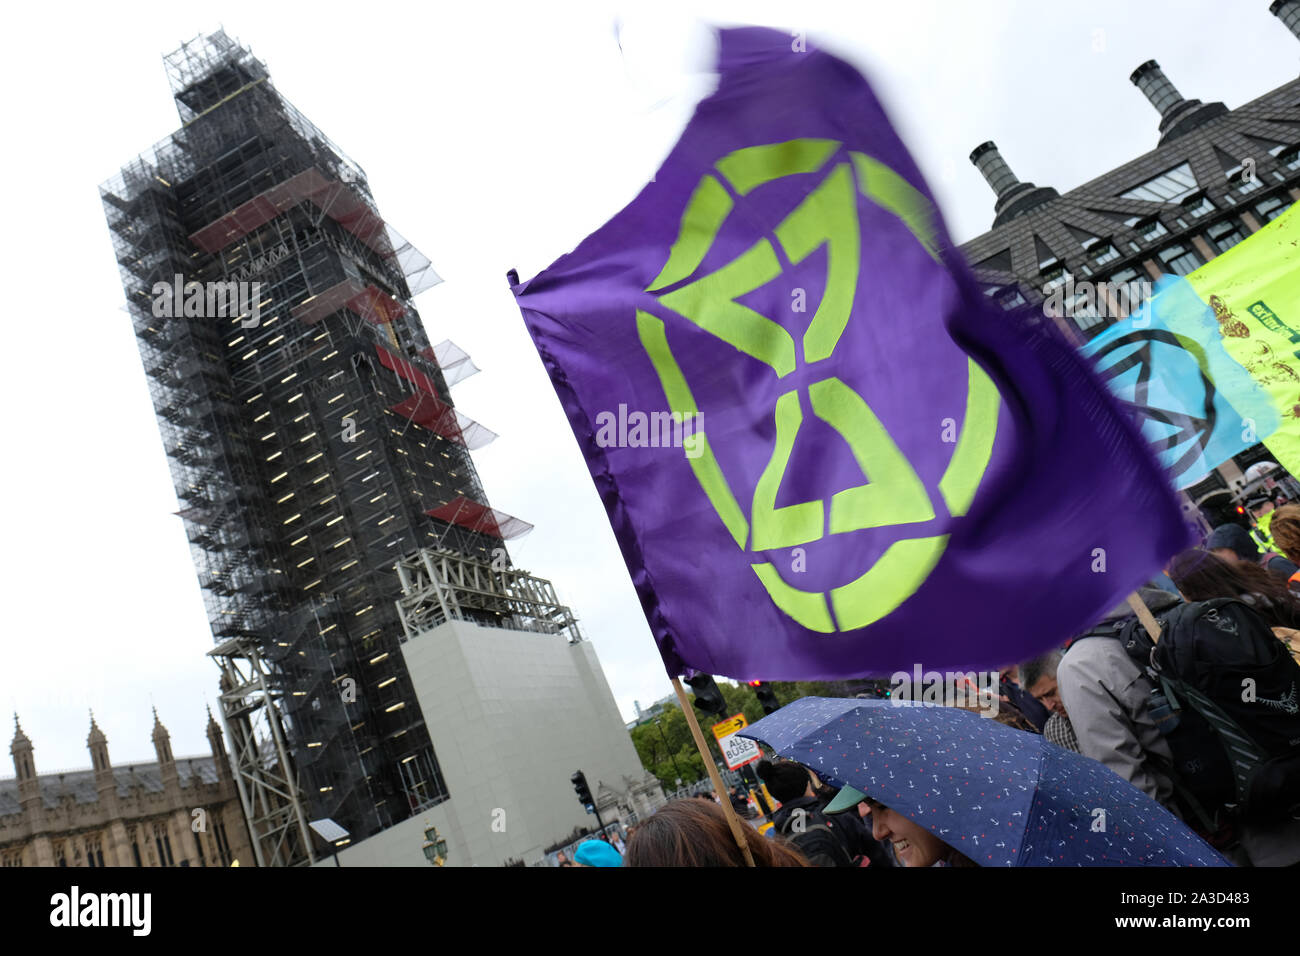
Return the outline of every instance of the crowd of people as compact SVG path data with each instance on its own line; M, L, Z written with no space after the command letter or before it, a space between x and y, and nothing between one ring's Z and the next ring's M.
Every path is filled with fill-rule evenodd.
M1137 610L1127 600L1063 646L1001 672L999 722L1100 763L1166 808L1235 866L1300 866L1300 703L1294 679L1300 657L1300 505L1286 505L1271 513L1263 546L1244 528L1230 524L1214 529L1201 547L1174 555L1161 579L1138 593L1157 623L1165 655L1203 653L1211 646L1230 649L1223 673L1256 674L1274 698L1253 698L1234 683L1220 690L1214 683L1215 659L1180 662L1166 655L1166 670L1148 665L1158 659ZM751 829L747 841L754 865L863 867L974 866L974 862L921 823L852 788L830 789L807 767L793 761L764 759L756 769L778 806L764 836ZM677 799L634 828L622 853L598 845L580 856L607 860L580 865L667 866L747 866L722 806L706 795L704 800ZM1220 723L1214 713L1256 742L1258 766L1251 770L1249 793L1244 795L1212 733L1193 734L1201 715L1212 714L1206 726ZM1290 721L1271 740L1252 720ZM1220 633L1218 646L1195 629L1214 626ZM733 792L730 801L742 811L746 801ZM1176 665L1206 672L1179 675ZM1236 696L1255 707L1243 710Z
M1053 651L1021 666L1025 686L1035 698L1047 706L1058 725L1054 734L1043 731L1052 742L1097 760L1175 813L1237 865L1293 866L1300 863L1300 820L1289 814L1263 824L1217 808L1197 806L1175 759L1173 739L1162 721L1160 689L1118 636L1136 613L1126 602L1062 649ZM1165 572L1176 591L1153 587L1140 590L1142 601L1157 619L1164 619L1181 607L1208 602L1212 608L1236 600L1250 609L1258 629L1278 639L1273 655L1259 654L1256 666L1289 669L1300 656L1300 517L1300 506L1289 504L1274 511L1263 549L1247 529L1231 523L1214 528L1203 547L1180 552L1171 559ZM1277 761L1290 786L1300 787L1294 754ZM1298 702L1294 692L1278 701L1279 716L1295 716ZM1239 702L1242 686L1223 687L1225 707ZM1242 664L1245 651L1229 664Z

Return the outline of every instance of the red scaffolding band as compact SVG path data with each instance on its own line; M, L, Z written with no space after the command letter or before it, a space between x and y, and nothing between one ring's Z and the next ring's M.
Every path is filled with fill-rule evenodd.
M345 307L375 324L387 322L404 312L404 308L395 300L372 285L363 285L352 279L346 279L314 295L290 310L293 318L308 325L312 325L336 311Z
M452 501L425 513L431 517L475 531L484 533L507 540L519 537L532 530L533 526L529 523L467 498L461 495Z
M433 396L418 391L400 403L391 407L393 411L400 414L428 430L451 440L464 442L454 408Z
M461 444L471 450L477 450L497 438L495 433L462 414L458 410L437 398L418 390L404 401L391 407L392 411L400 414L429 431Z
M375 324L386 324L405 314L406 310L400 301L371 284L366 286L363 290L346 302L347 306L361 317Z
M409 295L413 296L442 281L427 258L381 218L354 189L338 180L329 178L316 167L312 167L259 194L189 236L190 241L205 252L215 253L305 201L311 201L324 215L328 215L384 259L395 265L407 281Z
M313 166L245 202L220 218L192 234L189 239L205 252L214 253L245 235L254 231L289 209L310 199L315 205L383 257L392 256L396 252L385 233L383 221L352 189L337 180L329 179Z
M376 344L375 348L381 364L413 384L422 391L428 395L436 398L438 394L436 387L430 378L410 361L397 355L380 345Z

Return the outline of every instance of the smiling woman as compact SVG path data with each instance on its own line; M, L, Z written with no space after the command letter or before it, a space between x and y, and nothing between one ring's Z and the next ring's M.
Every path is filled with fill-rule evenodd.
M900 864L906 867L926 867L933 866L974 867L978 865L919 824L874 800L867 798L863 802L870 811L873 838L882 841L889 841Z

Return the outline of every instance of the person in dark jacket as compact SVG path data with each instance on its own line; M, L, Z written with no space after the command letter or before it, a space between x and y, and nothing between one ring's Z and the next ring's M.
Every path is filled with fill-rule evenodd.
M1070 718L1082 755L1095 759L1185 820L1188 815L1175 799L1172 750L1150 711L1151 684L1149 676L1134 662L1115 635L1135 614L1126 601L1112 610L1100 622L1073 641L1057 669L1059 697ZM1242 824L1236 832L1240 846L1224 854L1236 865L1271 866L1294 866L1300 863L1300 820L1290 819L1278 824L1258 825ZM1161 590L1141 589L1138 595L1153 615L1159 619L1179 603L1176 598ZM1171 576L1179 583L1179 569L1171 566Z
M871 821L857 813L841 813L835 817L835 821L845 833L850 851L859 861L860 866L873 866L892 867L898 865L885 844L873 838ZM842 791L823 782L814 787L815 793L821 803L820 812L827 817L833 816L829 806L839 795Z
M743 818L749 817L750 813L748 802L744 796L740 794L737 787L733 785L729 788L728 798L734 811Z
M1261 554L1259 546L1246 529L1236 524L1226 524L1215 527L1205 541L1205 550L1230 563L1240 563L1264 568L1284 581L1300 570L1296 564L1281 555L1274 554L1267 556Z
M822 812L824 802L815 793L809 771L802 765L792 761L773 762L765 759L759 762L756 769L771 794L782 804L773 817L774 831L794 843L813 866L852 867L855 855L850 832L838 821L831 822Z
M1033 725L1036 730L1041 733L1050 715L1048 710L1018 683L1019 669L1015 666L1001 669L1000 678L999 694L1003 697Z

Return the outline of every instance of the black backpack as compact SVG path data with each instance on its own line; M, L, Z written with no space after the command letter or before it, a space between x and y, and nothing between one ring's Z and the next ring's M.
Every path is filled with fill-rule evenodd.
M836 824L816 809L793 808L779 833L788 839L812 862L817 858L825 859L826 863L817 865L831 865L837 867L851 867L856 865L846 845L846 840Z
M1275 823L1300 807L1300 666L1258 613L1237 599L1214 599L1209 601L1181 604L1158 616L1161 638L1155 643L1136 617L1123 623L1117 635L1130 656L1151 680L1150 714L1170 745L1174 760L1169 770L1179 801L1208 833L1218 832L1233 821Z

